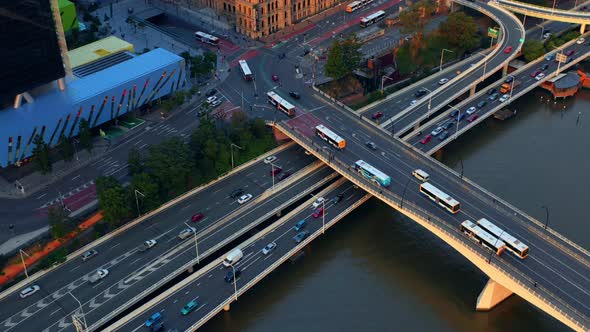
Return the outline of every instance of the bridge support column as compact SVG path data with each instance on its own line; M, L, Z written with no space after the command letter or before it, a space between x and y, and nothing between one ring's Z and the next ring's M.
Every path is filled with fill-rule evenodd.
M282 213L283 212L279 210L276 214L277 217L281 217Z
M585 33L586 25L587 24L581 24L580 30L580 34L584 34Z
M489 279L486 285L478 297L476 307L476 311L488 311L495 307L498 304L513 294L513 292L491 279Z
M470 89L470 93L469 95L470 97L474 95L476 91L477 84L473 84L475 85L472 85Z
M282 132L274 127L273 128L273 133L277 141L281 141L290 140L290 138Z
M223 310L227 312L228 311L230 311L230 304L228 304L224 306L223 309Z
M508 71L508 64L505 64L502 69L502 75L503 77L507 75Z
M192 266L188 268L187 271L188 273L192 274L194 272L194 268Z

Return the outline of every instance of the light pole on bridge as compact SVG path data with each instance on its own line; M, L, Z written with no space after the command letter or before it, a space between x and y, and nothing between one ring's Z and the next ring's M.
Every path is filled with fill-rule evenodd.
M547 206L543 205L541 208L545 209L546 213L546 221L544 227L544 229L547 229L549 222L549 208Z

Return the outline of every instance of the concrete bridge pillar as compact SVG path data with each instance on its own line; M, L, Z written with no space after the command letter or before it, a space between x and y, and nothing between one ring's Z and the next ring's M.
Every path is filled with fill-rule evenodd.
M228 311L230 310L230 304L228 304L224 306L223 309L223 310L227 312Z
M502 69L502 75L503 77L507 75L508 71L508 63L504 65Z
M489 279L486 285L478 297L476 307L476 311L488 311L495 307L498 304L513 294L513 292L491 279Z
M474 95L476 91L477 84L473 84L475 85L472 85L470 89L470 93L469 95L470 97Z
M586 24L581 24L580 30L580 34L584 34L585 32Z

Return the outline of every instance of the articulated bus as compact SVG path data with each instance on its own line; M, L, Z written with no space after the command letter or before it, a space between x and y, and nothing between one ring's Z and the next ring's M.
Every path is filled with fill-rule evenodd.
M324 140L329 143L335 147L339 149L344 149L346 145L346 141L335 133L329 129L322 125L319 125L315 127L316 134Z
M273 105L275 106L280 110L289 116L294 116L297 108L276 93L272 91L268 91L270 92L267 92L268 102Z
M238 61L244 80L248 81L252 81L253 80L253 76L251 71L246 61L247 60L240 60Z
M199 31L198 31L194 33L196 39L200 40L202 42L215 46L219 44L219 38L203 32Z
M346 12L350 13L367 5L373 2L373 0L358 0L350 3L346 6Z
M355 169L360 173L373 182L377 182L380 186L384 187L388 187L390 185L391 181L390 177L379 170L375 168L366 162L362 160L355 161Z
M505 243L501 240L493 236L469 220L466 220L460 224L460 231L482 246L496 253L499 257L503 251L505 247Z
M378 22L384 19L385 17L385 12L381 10L380 10L366 17L363 17L360 22L360 26L362 27L366 27Z
M422 183L420 186L420 192L450 212L454 214L458 213L460 210L460 203L447 194L437 188L429 183Z
M506 248L512 252L515 255L521 259L528 257L529 248L524 244L485 218L482 218L477 221L478 226L487 232L491 234L497 238L501 240L506 244Z

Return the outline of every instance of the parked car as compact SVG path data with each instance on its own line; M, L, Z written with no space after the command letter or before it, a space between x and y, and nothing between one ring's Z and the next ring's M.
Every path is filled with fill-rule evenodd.
M443 78L439 80L438 83L439 85L443 85L447 83L449 80L450 79L444 78Z
M191 221L194 222L198 222L204 219L204 214L200 212L199 212L195 214L191 217Z
M426 144L431 141L431 140L433 136L432 134L429 134L427 135L421 140L420 141L421 144Z
M319 208L314 212L312 216L317 219L318 218L324 215L324 209L320 207L321 208Z
M504 102L508 100L511 97L507 94L504 94L499 100L500 102Z
M181 313L183 315L187 315L191 312L195 310L198 306L198 302L195 300L193 300L189 302L182 308Z
M217 90L216 89L212 89L210 90L206 93L207 98L208 97L214 96L217 92Z
M92 249L87 251L81 255L83 261L87 261L89 259L97 255L99 253L96 250Z
M268 244L262 249L262 254L266 255L268 254L276 248L277 244L274 242L272 242Z
M308 237L309 233L310 232L305 231L301 231L301 232L294 236L293 238L295 242L299 243L303 241L304 239Z
M241 204L243 204L249 201L253 196L250 194L244 194L246 195L242 195L238 200L238 203Z
M38 285L32 285L22 290L19 294L19 295L21 298L25 298L32 295L41 289L40 288Z
M449 135L447 131L445 131L437 138L441 141L442 141L449 137Z
M470 107L466 110L466 112L469 116L470 115L476 112L477 111L476 107L472 107L474 106Z
M277 157L273 155L269 156L265 158L264 157L264 162L265 164L269 164L277 160Z
M441 133L444 129L442 127L438 127L434 129L431 133L432 136L436 136Z
M372 119L375 120L379 119L379 118L383 117L383 113L381 112L376 112L372 114Z
M544 78L545 76L545 74L543 73L539 73L539 74L535 76L535 80L539 81L540 80Z
M512 52L513 49L512 46L509 46L505 48L504 53L508 54Z
M480 117L479 116L478 114L474 114L472 115L468 118L467 119L468 122L472 122L476 120L476 119Z
M217 97L215 96L211 96L207 98L206 101L208 104L212 104L213 102L217 100Z
M324 197L321 197L317 198L315 202L312 205L312 209L314 209L320 206L325 202L325 198Z
M377 150L377 146L374 142L370 141L366 143L366 146L373 150Z
M211 103L211 107L215 108L222 104L221 100L216 100Z
M289 95L295 99L300 99L301 96L300 95L298 92L291 91L290 93L289 91Z

